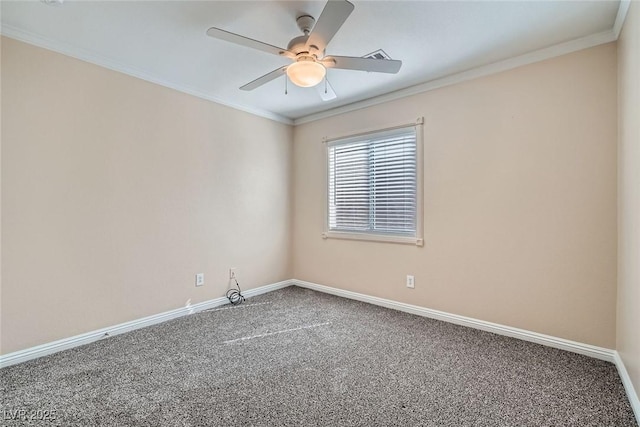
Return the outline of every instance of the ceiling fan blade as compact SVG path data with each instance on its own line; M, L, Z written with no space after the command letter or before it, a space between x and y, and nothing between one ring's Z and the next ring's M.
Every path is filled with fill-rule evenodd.
M250 91L259 87L273 80L286 73L287 66L283 66L254 80L249 83L239 88L245 91Z
M317 47L320 52L324 51L327 45L343 24L354 9L354 5L348 1L344 0L329 0L326 5L311 32L306 44L307 48L313 45Z
M217 28L213 27L207 30L207 35L214 38L237 44L280 56L294 58L295 54L285 49L265 43L246 37Z
M330 84L328 80L325 79L325 81L315 86L317 90L318 93L323 101L329 101L337 98L337 96L334 90Z
M320 61L326 68L331 68L366 71L371 72L378 72L396 74L400 69L403 61L397 60L379 59L356 57L334 56L329 56L324 58Z

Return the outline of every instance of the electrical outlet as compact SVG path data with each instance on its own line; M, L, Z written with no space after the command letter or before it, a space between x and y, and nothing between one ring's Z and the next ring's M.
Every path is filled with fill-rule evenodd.
M415 279L413 275L407 275L406 278L406 286L409 288L415 288Z
M198 273L200 274L196 274L195 286L197 287L205 285L204 284L204 274L202 273Z
M236 279L236 269L237 268L233 267L229 269L229 280Z

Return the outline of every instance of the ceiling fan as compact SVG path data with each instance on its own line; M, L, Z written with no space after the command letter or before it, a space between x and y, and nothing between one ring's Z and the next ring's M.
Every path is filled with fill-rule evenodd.
M296 86L307 87L316 86L323 100L330 100L336 97L335 93L326 79L326 69L331 68L396 74L399 70L403 62L398 60L340 56L325 56L325 50L328 44L354 9L354 5L347 0L329 0L325 6L317 22L312 16L308 15L299 16L296 21L303 35L293 38L289 43L286 49L275 46L214 27L207 29L207 35L217 39L223 40L291 59L293 63L274 70L240 87L241 90L250 91L259 87L285 74ZM324 79L325 84L323 89L319 83Z

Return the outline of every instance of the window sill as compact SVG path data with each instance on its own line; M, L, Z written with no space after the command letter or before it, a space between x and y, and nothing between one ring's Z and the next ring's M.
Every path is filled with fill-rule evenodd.
M329 231L329 232L322 232L322 238L327 239L331 238L334 239L355 240L380 242L406 244L413 245L421 247L425 244L422 238L403 236L396 236L377 234L358 233L340 232Z

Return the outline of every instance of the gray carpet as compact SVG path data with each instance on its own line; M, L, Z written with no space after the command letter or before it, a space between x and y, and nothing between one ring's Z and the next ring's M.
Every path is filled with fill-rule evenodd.
M609 363L539 345L298 288L292 287L249 299L243 306L199 313L0 370L3 425L84 426L493 426L637 426L615 367ZM37 411L55 411L55 420L29 422L9 419L21 410L38 417Z

